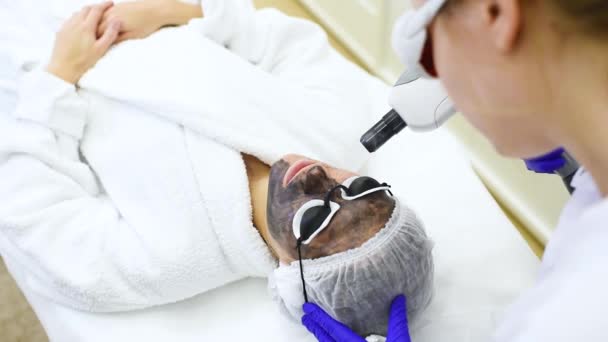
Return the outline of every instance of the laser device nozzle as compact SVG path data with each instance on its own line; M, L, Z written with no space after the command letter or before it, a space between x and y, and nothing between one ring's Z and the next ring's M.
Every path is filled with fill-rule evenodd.
M376 151L396 134L397 134L407 126L406 122L401 117L393 108L376 124L363 135L360 140L361 144L371 153Z
M415 74L405 72L399 79L389 94L389 105L393 109L361 137L360 141L370 153L377 150L390 139L406 127L418 132L429 131L439 128L443 124L456 112L454 105L438 79L429 79L421 78Z

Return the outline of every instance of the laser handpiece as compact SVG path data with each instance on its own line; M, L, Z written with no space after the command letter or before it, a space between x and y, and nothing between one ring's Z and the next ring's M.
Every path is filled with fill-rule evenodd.
M369 152L374 152L407 126L414 131L428 131L436 129L445 123L456 111L452 102L438 79L421 78L419 74L406 72L401 76L392 89L389 98L389 105L393 108L382 119L362 136L360 141Z
M370 153L376 151L391 138L408 126L415 131L428 131L436 129L446 122L456 111L446 92L438 80L420 78L418 74L410 74L406 72L399 79L389 95L389 103L392 108L382 119L362 136L360 141ZM563 149L559 149L541 157L525 160L527 166L529 170L539 173L556 174L560 176L570 193L574 190L571 184L573 176L580 167L576 160Z

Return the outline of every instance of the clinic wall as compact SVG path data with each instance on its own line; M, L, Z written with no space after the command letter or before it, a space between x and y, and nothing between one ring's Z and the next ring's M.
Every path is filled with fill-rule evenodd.
M391 25L386 24L395 21L399 14L403 12L409 5L409 1L404 0L298 0L309 10L359 58L366 68L388 82L393 82L397 79L401 66L394 54L386 47L390 45L390 35Z
M446 128L459 139L470 153L472 165L483 181L503 207L507 208L541 244L545 244L557 223L559 213L567 199L568 195L558 177L532 174L525 169L521 161L508 160L497 155L490 143L471 127L462 117L458 116L450 120ZM402 71L402 65L392 51L390 39L393 24L399 15L412 4L408 0L298 0L314 15L357 56L367 69L389 83L393 83Z

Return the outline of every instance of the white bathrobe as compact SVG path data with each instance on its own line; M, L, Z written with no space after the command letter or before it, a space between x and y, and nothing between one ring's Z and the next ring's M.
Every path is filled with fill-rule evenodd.
M382 111L385 86L342 58L330 48L323 32L314 24L287 17L274 10L255 11L248 0L203 0L204 19L195 19L187 26L164 29L143 40L126 42L113 48L80 82L80 90L40 70L45 62L42 56L36 69L26 74L20 81L18 109L10 116L0 114L0 252L26 295L30 293L49 299L44 305L59 305L90 312L115 312L150 307L180 301L244 277L265 277L276 264L252 223L247 177L241 153L250 153L270 165L286 153L299 153L350 169L360 168L366 156L357 139ZM67 16L80 5L55 0L50 2L55 14Z

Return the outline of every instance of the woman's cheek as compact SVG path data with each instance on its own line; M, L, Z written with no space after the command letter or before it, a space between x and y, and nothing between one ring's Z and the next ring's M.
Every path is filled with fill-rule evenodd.
M438 70L440 79L450 98L454 103L458 111L468 114L478 112L473 100L474 99L472 86L467 82L461 81L469 78L463 78L462 72L455 63L451 63L448 61L444 63L438 62ZM471 118L473 122L475 118Z

